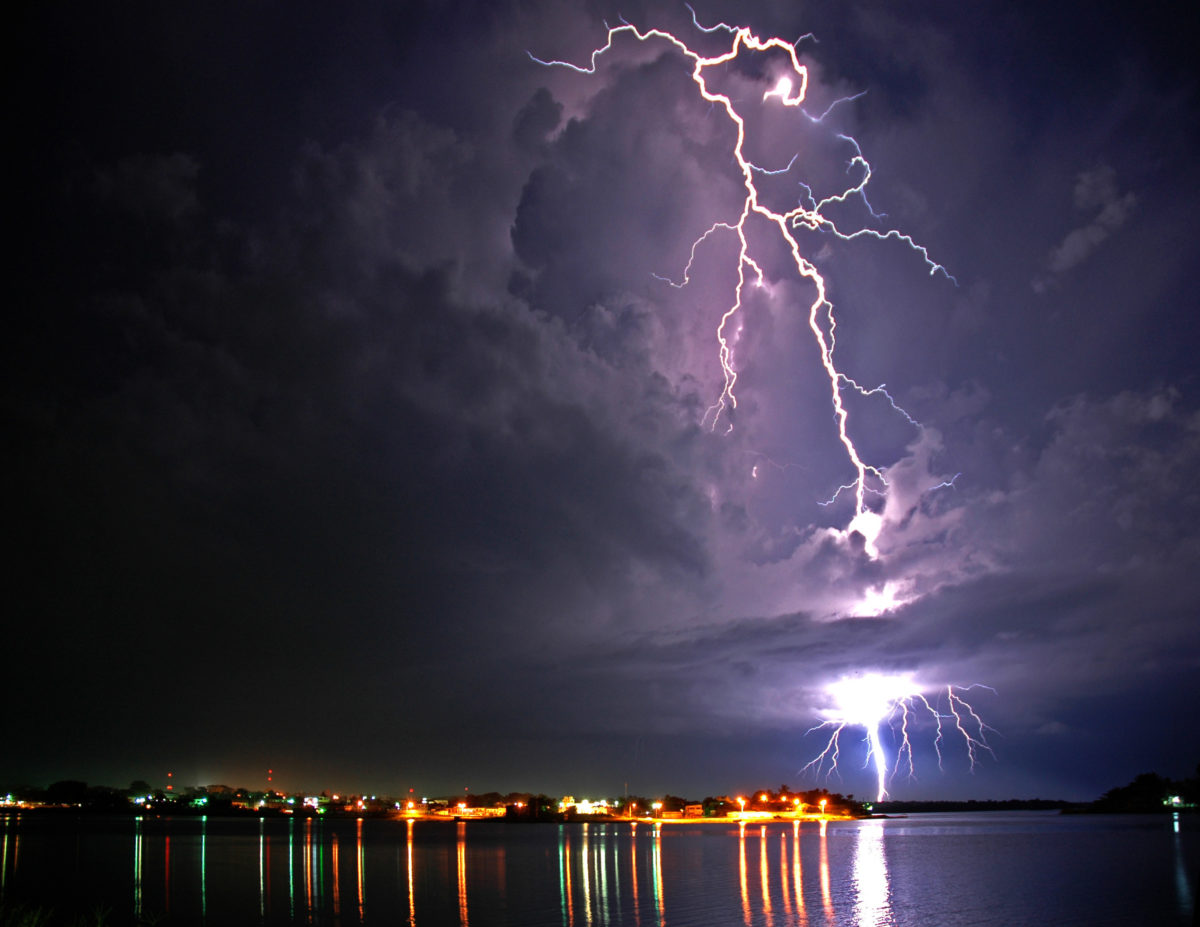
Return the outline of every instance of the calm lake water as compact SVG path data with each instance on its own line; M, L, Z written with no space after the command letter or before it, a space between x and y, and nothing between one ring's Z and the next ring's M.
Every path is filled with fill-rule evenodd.
M1193 925L1200 853L1200 819L1194 816L1064 816L1042 813L930 814L871 821L693 825L442 823L373 820L115 817L0 813L0 905L38 904L64 915L105 907L113 924L210 925L260 924L574 927L688 925L923 927L934 925Z

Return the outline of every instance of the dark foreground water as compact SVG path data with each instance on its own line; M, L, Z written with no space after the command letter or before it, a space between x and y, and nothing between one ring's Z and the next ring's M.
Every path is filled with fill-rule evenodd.
M1041 813L934 814L857 822L681 825L442 823L341 819L130 818L0 813L0 906L9 912L23 903L55 908L58 917L108 908L110 924L213 925L262 924L573 927L686 925L848 925L918 927L942 925L1193 925L1200 860L1200 821L1194 816L1063 816Z

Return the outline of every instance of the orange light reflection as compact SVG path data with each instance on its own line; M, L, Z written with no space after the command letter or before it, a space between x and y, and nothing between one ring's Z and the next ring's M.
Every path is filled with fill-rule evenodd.
M662 874L661 845L662 823L659 821L655 823L654 840L652 851L652 858L656 904L657 924L661 927L664 919L664 904Z
M637 824L635 822L631 824L631 835L630 858L632 885L632 893L636 927L640 927L640 909L638 895L638 875L636 850Z
M798 821L793 823L793 847L792 851L793 867L793 881L797 911L798 923L807 923L807 916L804 903L803 890L800 832L800 825Z
M457 825L457 864L459 915L460 927L468 927L468 918L466 868L466 823L459 821Z
M305 824L304 859L304 873L306 908L306 912L310 920L313 908L312 855L313 849L311 827L313 819L307 818Z
M582 826L581 847L580 853L585 920L587 924L592 924L592 907L590 869L591 863L589 853L589 824L585 822Z
M413 834L414 822L410 819L407 823L407 865L409 912L409 927L415 927L416 922L415 913L415 891L413 871Z
M760 879L762 887L764 916L767 925L773 924L773 915L771 904L769 885L769 873L767 853L767 826L761 825L759 834L760 846Z
M363 841L363 819L358 817L356 830L357 850L357 880L358 902L358 914L360 922L365 919L365 857Z
M786 835L782 830L780 833L780 866L781 892L783 900L785 914L790 916L792 911L791 904L791 899L789 891L789 877L787 861L787 850Z
M170 914L170 884L171 880L170 861L170 836L169 833L165 835L164 844L164 914Z
M566 905L567 927L573 927L574 923L573 896L573 889L571 873L571 852L569 831L564 836L564 841L562 845L560 866L565 875L565 888L564 892ZM564 829L560 828L560 834Z
M827 839L827 821L823 819L819 822L820 844L820 879L823 904L827 917L832 918L833 910L830 888Z
M333 883L332 889L333 895L333 912L336 919L340 914L340 880L339 847L337 835L335 833L332 837L331 851Z
M748 892L747 868L745 838L745 821L739 824L739 862L740 884L744 921L747 927L751 926L751 913Z

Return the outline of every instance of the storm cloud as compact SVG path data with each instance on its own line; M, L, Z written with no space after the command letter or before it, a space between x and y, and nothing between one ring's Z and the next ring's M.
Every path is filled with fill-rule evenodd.
M840 226L902 229L954 277L934 272L905 242L799 233L804 253L830 285L839 369L875 394L843 389L853 441L889 486L870 500L879 535L850 533L852 476L807 315L815 291L764 229L751 226L765 285L748 289L731 335L738 405L713 426L723 382L716 330L735 293L738 239L712 223L736 221L744 195L730 120L696 93L689 62L667 43L618 41L590 76L530 59L585 61L620 15L605 6L429 4L398 8L30 11L23 102L18 267L4 382L13 535L19 540L2 696L15 725L1 774L14 780L152 778L168 767L188 781L255 781L259 766L283 769L284 787L458 790L465 775L482 787L710 794L801 778L833 680L870 671L909 672L930 688L973 685L996 750L971 776L959 756L903 788L910 795L1087 798L1150 767L1170 776L1191 770L1199 737L1185 710L1199 677L1200 411L1194 370L1195 66L1156 52L1172 22L1148 20L1128 36L1090 16L1080 42L1076 16L930 4L901 12L885 4L697 6L699 23L734 22L793 41L811 76L808 110L820 123L765 100L778 60L740 60L714 77L748 114L748 155L774 171L760 182L776 207L843 190L859 176L851 133L874 167L867 198L831 208ZM697 30L683 5L636 4L619 12L641 28L668 27L708 50L728 37ZM842 788L866 790L853 763Z

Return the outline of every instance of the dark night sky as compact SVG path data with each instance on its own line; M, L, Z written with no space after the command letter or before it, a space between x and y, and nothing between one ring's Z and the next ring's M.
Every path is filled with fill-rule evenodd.
M909 673L923 686L970 685L994 750L972 773L954 741L939 773L928 729L916 731L917 781L896 780L895 797L1091 797L1146 770L1182 777L1200 761L1200 330L1197 301L1197 11L1087 3L698 2L697 16L795 40L810 73L809 112L864 90L818 126L762 98L780 58L741 58L719 76L753 122L747 153L766 167L796 166L770 183L777 202L845 187L850 133L874 166L869 192L879 223L854 201L836 211L844 227L899 228L927 247L957 287L899 243L798 236L836 304L839 368L866 386L885 384L919 429L875 399L852 398L851 432L863 454L890 476L875 560L846 532L853 500L819 505L851 477L806 315L812 292L759 230L768 285L747 298L734 348L739 402L729 433L703 419L722 389L715 328L733 293L737 249L729 233L706 241L688 287L674 290L694 240L715 220L735 220L742 196L728 120L696 95L685 59L662 43L619 42L592 77L536 65L526 54L584 62L612 22L670 29L710 53L729 39L696 31L682 3L260 3L29 4L17 20L10 98L10 218L15 276L3 338L10 558L0 694L5 719L0 781L182 782L257 785L271 766L280 787L435 793L471 789L706 795L781 783L808 788L830 682L864 672ZM870 792L857 733L836 790Z

